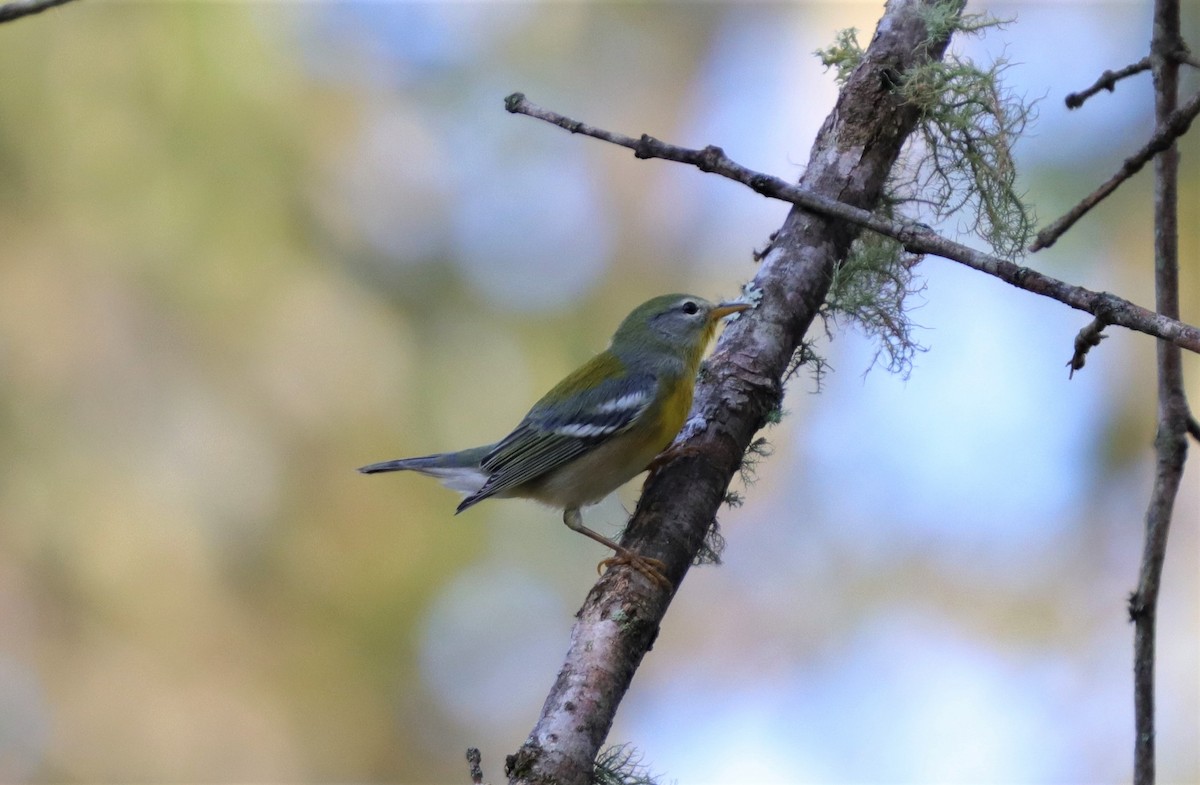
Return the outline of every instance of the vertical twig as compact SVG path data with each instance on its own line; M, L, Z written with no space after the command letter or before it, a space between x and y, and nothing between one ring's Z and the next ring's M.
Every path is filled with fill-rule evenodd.
M1156 441L1156 469L1152 495L1147 509L1145 538L1137 588L1130 599L1129 612L1135 626L1134 645L1135 748L1134 749L1134 785L1152 785L1155 781L1155 650L1157 606L1170 522L1186 456L1189 414L1183 386L1181 351L1161 340L1157 344L1158 419ZM1155 278L1157 311L1168 316L1178 316L1178 224L1177 220L1178 152L1175 143L1155 158ZM1155 91L1156 126L1161 128L1177 107L1178 62L1174 55L1181 48L1179 0L1155 0L1151 59Z

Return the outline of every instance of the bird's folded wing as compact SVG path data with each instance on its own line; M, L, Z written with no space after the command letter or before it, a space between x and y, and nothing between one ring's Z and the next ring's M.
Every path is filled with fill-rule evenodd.
M557 397L552 393L535 405L513 432L500 441L483 460L481 467L490 477L478 492L464 500L462 508L488 497L511 489L562 466L627 429L648 409L654 398L655 381L651 373L613 376L597 385L571 390L565 383L573 381L571 376L560 387L566 390L566 397Z

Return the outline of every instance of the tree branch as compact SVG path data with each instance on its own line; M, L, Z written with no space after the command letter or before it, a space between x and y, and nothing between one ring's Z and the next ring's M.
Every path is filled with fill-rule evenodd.
M39 13L46 10L73 1L71 0L10 0L0 4L0 23L9 22L22 17Z
M822 215L843 220L896 239L909 253L937 255L994 276L1016 287L1051 298L1113 324L1167 340L1191 351L1200 353L1200 329L1153 312L1111 294L1093 292L942 237L923 224L887 218L803 186L789 183L779 178L749 169L729 159L719 147L711 146L697 150L672 145L646 135L636 138L596 127L535 105L519 92L504 99L508 111L540 119L570 131L629 148L640 158L656 158L684 163L744 184L761 195L789 202Z
M1176 139L1186 133L1192 122L1200 111L1200 93L1196 93L1178 112L1173 112L1157 124L1155 132L1145 146L1132 156L1126 159L1121 168L1112 177L1060 218L1039 232L1029 250L1034 252L1053 245L1062 234L1084 215L1115 190L1120 184L1139 171L1150 159L1172 147Z
M1151 69L1150 57L1145 57L1137 62L1116 71L1106 70L1094 84L1081 92L1068 94L1065 99L1065 103L1068 109L1080 108L1086 100L1102 90L1114 92L1116 82L1127 77Z
M1157 346L1158 417L1155 480L1145 519L1145 537L1137 587L1128 604L1134 625L1134 716L1135 722L1134 785L1153 785L1156 779L1154 686L1157 607L1170 524L1185 465L1190 416L1184 390L1181 351L1175 346L1160 341ZM1155 277L1157 311L1172 318L1179 316L1178 223L1178 148L1172 143L1155 159ZM1179 63L1175 53L1185 50L1180 33L1179 0L1155 0L1151 51L1155 92L1156 138L1169 127L1176 113Z
M792 208L752 283L762 297L753 313L726 328L697 390L684 451L648 479L622 543L665 562L667 575L677 587L703 544L726 490L757 430L779 403L788 366L826 295L835 268L857 234L857 226L797 208ZM567 656L527 742L505 764L511 783L583 785L633 674L652 644L672 595L626 569L615 569L601 577L578 612ZM890 0L872 42L840 92L836 106L821 128L801 182L804 188L866 209L874 208L904 142L918 121L917 109L897 96L891 86L917 65L942 57L948 39L933 39L925 21L932 6L945 9L945 0ZM961 13L961 0L952 9Z

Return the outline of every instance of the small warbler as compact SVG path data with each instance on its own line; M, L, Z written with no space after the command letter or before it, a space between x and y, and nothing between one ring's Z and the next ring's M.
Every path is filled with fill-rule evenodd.
M657 297L637 307L620 325L607 348L563 379L535 404L511 433L495 443L455 452L374 463L358 469L365 474L410 470L438 478L444 485L465 494L457 513L493 496L530 498L564 510L563 521L568 527L612 549L617 555L600 563L602 568L625 562L664 586L663 562L637 554L583 525L580 508L597 502L642 471L673 441L689 413L701 358L722 317L751 307L749 303L727 302L715 304L693 295L672 294Z

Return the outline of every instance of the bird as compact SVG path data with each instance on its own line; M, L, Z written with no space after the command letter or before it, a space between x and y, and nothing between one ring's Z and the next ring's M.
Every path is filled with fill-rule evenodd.
M751 308L751 303L736 301L714 303L694 295L677 293L657 296L638 306L620 323L607 348L573 371L538 400L510 433L495 443L458 451L372 463L357 470L365 474L410 470L439 479L445 486L465 494L455 514L489 498L529 498L562 510L565 526L611 549L616 555L599 563L598 570L626 563L659 585L669 586L663 562L636 553L584 525L581 508L596 503L647 468L673 441L689 415L702 356L723 317Z

